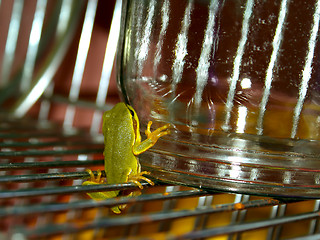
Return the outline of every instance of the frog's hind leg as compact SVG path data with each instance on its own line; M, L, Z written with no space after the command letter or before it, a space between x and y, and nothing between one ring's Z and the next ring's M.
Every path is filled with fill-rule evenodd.
M143 189L143 187L141 183L140 184L140 180L143 180L147 182L151 185L155 185L154 184L151 180L146 177L143 176L143 174L150 174L150 172L144 171L143 171L135 175L133 175L128 177L128 182L130 182L134 183L141 189Z
M97 175L96 177L90 169L85 170L88 172L90 176L89 180L85 181L82 185L86 186L87 185L98 185L106 183L104 182L105 178L101 178L102 174L100 170L97 170ZM118 195L118 191L112 191L108 192L97 192L87 193L92 199L97 200L101 200L109 198L115 197Z
M91 198L95 200L102 200L110 198L113 198L118 196L119 191L110 191L108 192L95 192L87 193L87 195ZM102 175L100 170L97 171L97 175L96 177L90 169L85 170L88 172L90 176L89 180L85 181L82 185L84 186L89 185L96 185L103 184L105 183L104 178L101 177L101 174ZM122 206L116 206L111 208L113 212L117 214L121 213L121 209L125 208L125 205L120 205Z

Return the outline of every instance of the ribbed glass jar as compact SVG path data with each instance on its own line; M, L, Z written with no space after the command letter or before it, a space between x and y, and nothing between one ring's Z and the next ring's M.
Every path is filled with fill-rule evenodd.
M319 30L320 14L320 0L279 0L273 1L253 0L128 0L123 4L122 29L118 57L118 81L124 100L134 107L144 127L149 119L155 122L154 127L168 123L172 124L171 134L160 140L155 147L140 157L141 164L159 179L205 188L257 194L315 198L320 196L320 58Z

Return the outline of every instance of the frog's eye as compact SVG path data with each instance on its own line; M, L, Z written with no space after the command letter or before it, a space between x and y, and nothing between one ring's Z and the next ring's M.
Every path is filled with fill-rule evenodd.
M128 109L132 117L133 119L135 114L134 111L129 108Z
M134 129L136 129L136 122L135 117L135 113L132 109L128 108L129 111L132 117L132 121L134 126Z

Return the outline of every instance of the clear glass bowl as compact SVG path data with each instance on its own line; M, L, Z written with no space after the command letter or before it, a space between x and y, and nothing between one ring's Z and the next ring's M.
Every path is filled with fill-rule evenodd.
M154 120L154 128L165 123L172 123L171 134L163 138L149 151L140 156L140 161L144 168L153 172L154 176L162 180L204 188L236 192L291 197L319 198L320 194L320 119L319 115L320 107L320 50L319 37L320 3L300 0L283 1L185 0L126 0L123 7L122 32L119 46L118 65L118 82L123 95L123 99L135 108L143 127L150 120Z

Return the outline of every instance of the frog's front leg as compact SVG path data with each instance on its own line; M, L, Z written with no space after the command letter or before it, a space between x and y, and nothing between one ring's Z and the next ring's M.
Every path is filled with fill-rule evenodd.
M149 121L145 133L147 137L147 139L141 142L136 142L133 147L133 151L134 155L138 155L144 152L150 148L155 145L159 138L165 135L170 134L170 129L169 131L170 124L167 124L163 126L156 129L155 131L151 132L151 129L152 121Z

